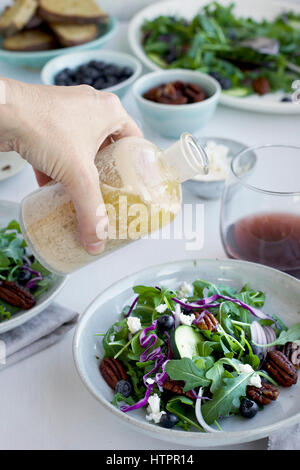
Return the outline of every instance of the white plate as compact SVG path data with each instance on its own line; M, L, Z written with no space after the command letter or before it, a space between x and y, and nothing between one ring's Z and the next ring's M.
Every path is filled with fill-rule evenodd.
M267 295L264 312L277 314L289 325L300 321L300 282L294 278L278 271L258 264L232 260L187 260L151 267L120 280L100 294L88 308L81 318L74 335L73 350L76 367L86 387L99 402L122 421L138 431L159 439L193 447L202 447L228 445L257 440L300 420L300 379L297 385L286 389L281 388L279 399L268 406L249 421L237 416L220 421L224 432L214 433L188 432L177 430L168 430L147 422L145 418L145 409L124 413L111 405L113 393L101 376L98 368L99 362L95 356L103 356L101 338L95 336L95 333L105 333L112 324L119 319L122 308L133 301L132 287L137 284L156 285L164 285L170 288L176 288L184 280L191 282L198 278L206 279L216 283L220 283L239 288L248 282L255 289L264 291Z
M21 158L19 154L15 152L0 152L0 181L4 180L13 176L18 173L26 166L26 162L25 160Z
M56 275L53 282L47 291L45 292L39 297L35 306L29 310L21 310L12 316L11 319L0 322L0 333L3 333L19 326L26 322L38 314L48 306L54 299L63 287L67 279L66 277ZM19 209L19 204L7 201L0 201L0 228L5 227L12 219L18 219Z
M202 6L210 2L207 0L171 0L169 1L156 3L144 9L135 15L130 23L128 34L130 46L138 58L150 69L155 71L161 68L152 62L144 52L141 43L141 28L145 19L151 20L161 15L178 15L189 20L193 18ZM222 94L220 99L220 103L227 106L240 109L257 112L281 114L300 114L300 103L281 103L278 93L261 96L255 95L242 98L233 97ZM249 16L257 20L265 19L271 20L282 12L292 10L300 14L300 5L284 1L266 0L235 0L235 11L238 15L246 17ZM218 2L227 6L232 0L221 0Z

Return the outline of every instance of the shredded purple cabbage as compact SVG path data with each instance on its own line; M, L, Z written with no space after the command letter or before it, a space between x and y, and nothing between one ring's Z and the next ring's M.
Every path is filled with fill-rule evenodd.
M218 294L214 294L213 296L202 299L193 303L186 303L176 298L171 298L174 302L178 303L187 309L204 308L211 308L220 306L220 303L213 304L213 302L218 299L222 299L228 301L230 301L236 304L249 311L253 315L261 319L272 319L272 317L266 314L260 310L254 307L252 307L245 303L237 299L231 298L231 297Z
M28 266L27 265L24 265L20 268L29 272L34 275L35 275L35 277L29 280L25 286L28 290L29 289L33 288L36 284L38 282L44 279L43 278L43 277L39 271L34 270Z
M153 389L154 385L154 384L149 385L148 383L147 385L147 389L144 397L138 402L132 405L123 405L119 408L123 412L127 412L138 409L145 406L147 403Z
M137 296L134 300L128 312L125 316L125 318L128 318L132 312L137 302L138 302L139 296Z

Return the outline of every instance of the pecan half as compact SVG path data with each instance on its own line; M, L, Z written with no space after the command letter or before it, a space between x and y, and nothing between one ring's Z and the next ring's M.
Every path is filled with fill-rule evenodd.
M196 318L195 325L201 330L206 330L215 331L217 330L218 322L214 315L208 311L204 310L206 311L200 312L202 313L196 312L194 313Z
M123 380L121 379L127 380L127 375L123 365L119 360L113 358L107 357L109 358L104 358L100 364L99 369L101 374L108 385L114 390L116 386L118 381Z
M26 309L26 310L31 308L35 305L36 301L34 297L29 291L22 287L17 284L18 283L7 281L0 281L0 298L9 304L22 309Z
M268 351L265 364L265 369L274 380L284 387L289 387L297 382L297 371L295 367L289 359L280 351L274 350L276 351Z
M246 393L247 397L254 401L255 402L260 405L267 405L276 400L279 394L279 392L278 388L273 385L268 383L262 382L262 387L259 388L254 386L250 385L247 386Z
M266 94L270 92L270 84L268 80L264 77L259 77L255 79L254 79L252 83L252 86L255 92L261 95L262 95Z
M288 342L283 346L282 351L283 353L290 361L295 367L296 369L300 369L300 348L296 343L292 342Z
M191 391L183 392L184 385L184 381L179 381L168 379L162 384L163 389L174 394L181 395L185 396L191 399L195 399L194 395Z

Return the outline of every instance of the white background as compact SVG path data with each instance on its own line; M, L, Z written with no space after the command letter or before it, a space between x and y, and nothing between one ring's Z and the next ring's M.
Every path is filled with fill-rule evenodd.
M0 373L0 449L170 449L179 450L178 446L150 438L128 428L110 416L82 385L74 366L72 356L72 332L58 344ZM119 279L150 265L181 259L225 257L219 234L219 201L205 202L205 241L203 249L197 252L186 251L184 241L166 241L146 240L138 241L115 253L72 275L58 299L63 305L82 313L91 301L105 288ZM201 132L202 136L221 136L235 139L250 145L269 143L291 144L300 145L300 117L275 116L242 112L223 107L219 107L214 118ZM23 172L11 179L0 183L0 199L20 202L24 196L37 187L31 168L27 166ZM39 73L6 65L0 63L0 75L34 83L40 83ZM116 37L107 44L106 48L127 51L126 27L123 23ZM264 439L232 448L238 449L266 449L268 440ZM124 105L134 118L141 120L130 94L124 99ZM170 142L155 135L148 129L144 128L146 137L153 140L162 147L166 147ZM200 202L184 190L184 202ZM280 167L273 170L280 172Z

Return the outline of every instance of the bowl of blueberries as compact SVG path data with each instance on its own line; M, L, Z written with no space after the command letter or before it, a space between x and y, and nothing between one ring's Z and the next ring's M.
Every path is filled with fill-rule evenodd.
M104 50L94 51L66 54L60 56L48 62L41 71L41 78L43 83L47 85L68 86L72 86L84 84L92 86L96 89L114 93L122 98L141 73L142 67L139 61L126 53Z

